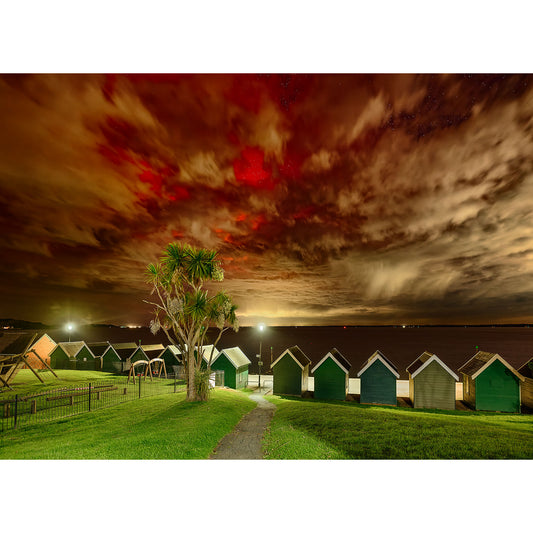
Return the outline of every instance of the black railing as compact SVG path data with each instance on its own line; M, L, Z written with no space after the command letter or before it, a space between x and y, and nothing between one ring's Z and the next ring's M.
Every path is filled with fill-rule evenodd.
M39 423L51 421L84 413L140 398L184 391L186 387L183 374L169 374L167 378L160 377L152 379L137 376L134 381L125 377L119 377L107 380L101 380L50 390L35 394L24 395L20 394L0 396L0 415L1 425L0 432Z

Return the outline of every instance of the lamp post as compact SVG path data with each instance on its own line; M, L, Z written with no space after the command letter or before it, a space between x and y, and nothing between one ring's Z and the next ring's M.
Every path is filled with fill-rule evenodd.
M68 323L66 326L66 328L68 332L68 342L72 341L71 340L71 333L74 328L73 324L72 323Z
M264 324L259 324L260 340L259 354L257 356L259 360L258 362L258 366L259 370L258 378L259 392L261 388L261 369L263 364L262 359L262 336L261 336L264 329Z

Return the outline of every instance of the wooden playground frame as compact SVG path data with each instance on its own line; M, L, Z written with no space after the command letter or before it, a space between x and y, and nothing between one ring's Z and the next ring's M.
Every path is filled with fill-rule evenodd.
M135 371L136 367L143 365L147 365L144 371L144 378L145 380L149 372L150 380L154 380L153 379L152 367L153 363L161 363L156 368L157 375L160 377L163 371L166 379L167 375L166 367L164 359L160 358L154 358L149 361L147 360L140 360L133 363L132 364L129 371L127 383L129 383L131 377L134 385L135 383Z
M45 383L42 379L31 365L28 359L28 355L31 353L37 357L42 362L46 369L50 371L58 379L57 375L52 369L35 350L30 349L33 345L38 334L39 333L35 333L23 352L19 354L0 354L0 388L5 387L14 390L10 385L10 384L21 368L25 365L31 370L41 383Z

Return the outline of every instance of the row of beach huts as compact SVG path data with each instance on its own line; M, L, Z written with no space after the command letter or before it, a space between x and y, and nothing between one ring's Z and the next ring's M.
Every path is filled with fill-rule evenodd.
M463 401L473 409L486 411L517 412L533 410L533 357L517 370L499 354L479 351L459 368L460 379L437 355L425 351L406 368L409 378L409 398L414 408L456 409L456 381L463 381ZM168 371L176 370L182 363L180 350L174 345L98 342L89 344L82 341L56 343L44 333L31 347L28 359L33 368L43 367L39 359L31 356L36 353L55 369L98 370L119 373L127 373L136 361L162 359ZM345 400L348 394L351 363L334 347L313 368L311 361L297 345L285 350L271 365L274 394L301 396L308 392L310 373L314 379L314 399ZM377 349L364 363L356 375L360 382L360 402L367 404L397 405L397 381L400 373L394 363ZM238 390L247 386L250 361L239 347L227 348L220 351L211 345L202 347L204 360L208 360L211 353L211 369L224 371L224 385Z

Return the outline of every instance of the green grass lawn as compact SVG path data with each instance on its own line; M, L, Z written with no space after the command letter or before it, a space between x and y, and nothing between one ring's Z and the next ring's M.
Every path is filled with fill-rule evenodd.
M39 376L43 379L44 383L41 383L30 369L23 369L18 372L10 385L14 390L12 391L7 388L3 388L2 394L10 396L14 394L24 395L31 394L35 394L57 388L106 379L124 379L124 376L111 373L96 371L70 370L65 370L57 369L53 371L58 375L58 379L49 371L38 372Z
M215 389L209 402L184 402L185 392L136 400L105 409L53 422L10 431L0 434L0 459L206 459L222 437L231 431L244 414L257 405L245 395L231 390Z
M428 410L418 410L394 407L364 406L357 403L295 399L274 396L269 398L277 407L271 425L264 438L263 449L267 459L478 459L533 458L533 416L527 415Z

